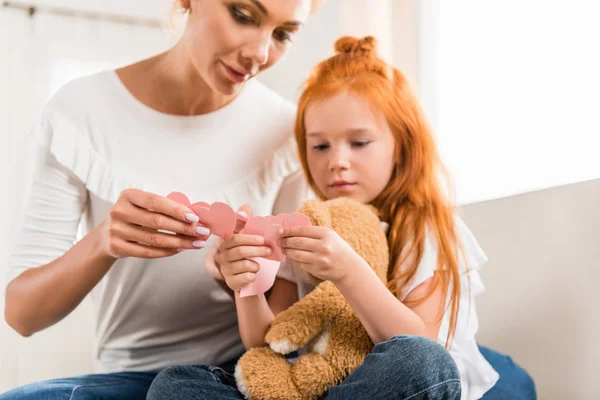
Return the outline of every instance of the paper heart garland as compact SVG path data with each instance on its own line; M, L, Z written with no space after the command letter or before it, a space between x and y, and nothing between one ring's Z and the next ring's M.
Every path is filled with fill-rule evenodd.
M209 228L214 235L224 238L231 236L234 232L237 220L242 222L246 222L247 218L235 213L231 207L225 203L217 202L210 204L202 202L191 203L185 194L178 192L172 192L166 197L189 207L199 218L201 223Z
M278 244L281 234L278 232L283 228L302 226L312 226L310 219L304 215L299 213L293 213L291 214L280 214L276 216L256 217L250 218L246 224L242 232L247 234L263 236L267 245L272 249L272 254L267 259L275 261L284 262L285 258Z
M240 297L244 297L262 294L269 290L274 283L281 262L286 261L278 242L282 235L279 232L281 228L312 225L310 219L304 215L299 213L292 214L280 214L276 216L257 217L253 217L249 219L242 233L259 235L265 237L265 242L272 250L271 256L264 258L255 258L251 259L259 264L259 271L257 272L255 281L244 286L240 291Z
M254 217L248 219L234 212L232 208L224 203L216 202L211 204L200 202L191 204L187 196L179 192L173 192L166 197L187 206L199 217L201 223L205 224L210 229L212 234L225 238L233 234L237 220L247 223L241 233L263 236L266 244L272 249L272 255L266 258L251 258L260 265L255 281L243 287L240 291L240 298L262 294L269 290L274 283L281 262L286 261L278 242L281 237L280 229L301 226L311 226L312 224L309 218L300 213L280 214L276 216Z

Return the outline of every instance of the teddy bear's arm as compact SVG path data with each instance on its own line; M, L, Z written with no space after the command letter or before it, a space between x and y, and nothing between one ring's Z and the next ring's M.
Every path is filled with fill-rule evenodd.
M274 351L283 354L288 354L304 346L321 332L346 306L345 300L333 283L327 281L320 284L308 295L284 311L277 315L266 335L265 340Z

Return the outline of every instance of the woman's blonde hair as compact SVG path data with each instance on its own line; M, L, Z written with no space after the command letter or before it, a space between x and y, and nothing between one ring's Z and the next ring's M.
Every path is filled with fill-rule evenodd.
M310 103L345 92L359 96L369 101L373 107L383 111L395 139L395 158L396 166L386 188L371 202L379 211L382 220L389 223L388 239L390 250L389 289L399 297L402 289L415 274L423 255L426 236L433 233L438 245L437 267L431 292L421 299L414 300L415 304L427 299L441 284L445 294L451 288L450 306L451 310L450 327L446 343L447 347L451 343L456 327L460 298L459 267L453 205L450 201L440 178L447 177L435 145L433 136L424 114L404 75L378 57L376 53L376 39L370 36L365 38L343 37L335 42L335 55L317 65L306 82L299 100L295 131L302 167L314 192L324 200L324 196L318 189L308 167L305 122L305 112Z
M170 10L169 17L170 15L170 24L173 25L173 21L178 12L181 7L181 1L179 0L173 0ZM311 15L318 11L322 6L326 0L312 0L311 3L311 11L310 13Z

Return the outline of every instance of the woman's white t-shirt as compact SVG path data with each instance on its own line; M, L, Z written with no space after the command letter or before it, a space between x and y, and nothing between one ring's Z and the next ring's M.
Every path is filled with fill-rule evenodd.
M250 81L233 101L219 110L200 116L177 116L160 113L139 102L122 83L115 71L107 71L68 83L50 100L34 133L37 146L37 175L25 213L23 228L9 262L8 282L26 270L49 263L64 254L75 242L79 226L83 235L105 220L122 190L136 188L163 195L176 190L187 194L192 201L225 202L235 209L244 204L252 205L256 215L267 215L279 212L273 207L285 178L299 169L295 142L292 137L295 106L255 80ZM155 371L174 364L220 364L234 359L245 351L239 336L234 300L204 271L203 262L207 249L186 251L171 257L151 260L134 258L119 259L91 293L96 313L95 354L98 372L135 371Z
M479 324L476 311L475 297L486 290L479 273L480 268L487 262L487 258L472 233L467 226L460 218L455 217L458 238L461 243L464 257L460 257L461 284L461 296L455 335L451 346L449 350L460 372L462 388L461 400L472 400L481 398L483 394L493 387L499 378L498 374L480 352L475 338ZM415 274L403 289L399 300L403 301L410 292L422 283L433 276L436 269L438 252L437 243L433 235L428 235L425 240L423 255ZM310 197L314 197L310 192L302 175L299 172L290 176L284 183L279 201L286 202L297 209L300 205L297 199ZM279 277L298 283L298 297L302 298L313 290L315 283L315 279L307 279L307 274L298 270L288 261L280 267ZM443 317L437 340L441 344L445 346L448 332L451 312L449 307Z

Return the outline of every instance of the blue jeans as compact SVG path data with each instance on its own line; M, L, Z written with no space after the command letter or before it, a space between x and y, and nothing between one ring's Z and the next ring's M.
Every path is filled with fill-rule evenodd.
M330 388L324 397L329 400L348 399L380 399L384 400L399 399L413 400L436 399L459 400L461 393L459 372L451 356L440 344L427 338L415 336L397 336L391 340L378 344L366 358L363 364L347 377L342 384ZM244 399L237 389L231 372L220 368L201 366L177 366L168 368L160 373L153 382L148 393L148 400L186 399Z
M149 399L176 399L190 397L201 399L205 397L212 399L242 399L241 395L235 388L235 383L232 375L233 365L220 367L196 366L178 366L165 369L153 383L155 373L132 372L101 375L89 375L65 379L60 379L30 384L0 395L0 400L84 400L91 399L114 400L130 400L145 399L152 382ZM425 353L433 352L424 360L420 360L418 364L424 366L433 363L440 348L425 338L397 337L389 341L379 344L374 348L373 353L366 358L365 363L346 379L342 385L329 390L327 399L358 398L357 394L366 392L361 387L364 381L374 389L376 394L368 397L399 398L400 389L398 380L412 381L412 386L430 388L429 392L424 392L410 399L414 400L428 398L453 398L437 396L436 389L442 390L447 384L430 387L432 378L423 374L414 375L412 371L403 377L411 377L403 380L401 364L397 362L398 357L410 358L410 351L402 348L411 348L413 353L419 349ZM524 399L536 399L535 387L531 377L508 357L481 346L482 354L500 374L500 379L494 388L484 395L483 400ZM436 365L438 383L443 382L445 373L455 379L452 365L447 372L441 365ZM447 357L441 356L440 364L449 365ZM457 385L447 381L450 390ZM391 368L386 370L387 364L391 363Z
M495 386L485 393L481 400L536 400L537 396L534 381L527 372L518 365L508 356L501 354L483 346L479 346L481 353L492 366L499 374L499 379Z
M116 400L145 400L147 391L157 373L135 372L125 372L121 373L87 375L63 379L58 379L26 385L0 395L0 400Z

